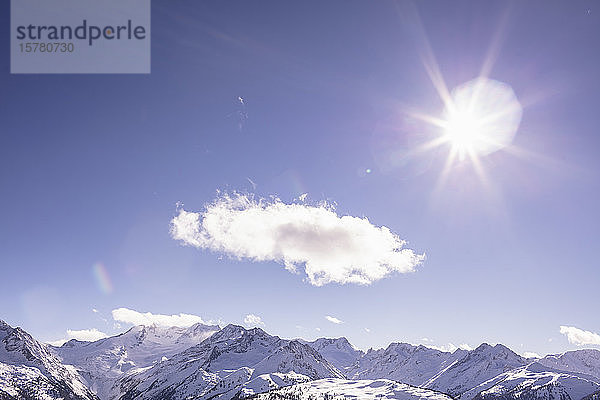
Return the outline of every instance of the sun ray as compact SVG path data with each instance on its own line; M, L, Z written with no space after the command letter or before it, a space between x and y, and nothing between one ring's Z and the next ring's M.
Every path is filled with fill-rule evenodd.
M500 17L497 28L487 52L482 65L479 76L484 77L489 77L491 72L500 52L500 50L504 41L511 12L511 5L508 5Z
M469 163L478 178L487 190L493 191L483 160L484 156L503 149L515 149L510 146L520 123L523 108L509 85L488 78L499 55L506 32L506 27L510 21L510 7L505 8L498 21L498 25L488 48L477 78L449 90L426 33L416 5L411 2L397 4L398 13L405 27L416 43L419 56L424 69L443 106L443 113L439 116L413 111L406 113L410 116L425 123L437 133L436 137L421 144L411 151L412 156L446 146L449 150L434 188L434 193L439 192L443 187L455 165L464 162Z
M416 5L411 2L405 2L401 3L396 3L398 14L402 21L404 26L408 29L409 33L416 41L416 47L425 70L433 86L445 107L452 107L453 104L450 92L443 77L436 58L423 25Z
M439 176L436 182L433 193L434 197L440 192L444 185L455 161L457 154L455 149L451 148L449 152L448 156L445 161L445 163Z

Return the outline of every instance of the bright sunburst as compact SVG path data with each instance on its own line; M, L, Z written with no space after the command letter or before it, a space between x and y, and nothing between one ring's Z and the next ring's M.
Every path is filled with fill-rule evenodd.
M479 170L481 157L509 146L513 140L522 116L522 107L510 86L498 81L483 77L479 77L455 88L450 92L439 90L440 96L444 103L445 109L440 117L417 114L413 115L438 128L439 135L436 139L422 146L421 151L444 145L450 147L444 176L456 159L463 160L467 157Z
M481 117L468 111L458 111L454 110L445 121L444 134L443 139L452 145L452 151L458 153L462 159L468 153L477 153L476 149L480 147L482 139L485 137L485 133L482 129L481 125Z
M468 156L472 158L488 154L506 147L512 142L521 118L522 108L510 86L500 82L486 78L478 78L459 86L452 91L440 124L442 131L442 141L450 145L452 153L462 159Z

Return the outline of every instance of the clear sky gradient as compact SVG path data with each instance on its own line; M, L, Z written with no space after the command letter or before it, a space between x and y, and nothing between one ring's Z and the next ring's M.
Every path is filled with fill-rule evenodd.
M592 1L546 2L419 2L416 8L406 3L351 1L311 2L238 2L154 1L152 7L152 73L148 75L9 75L9 1L0 3L0 266L1 270L0 317L44 340L64 338L66 330L95 329L111 334L125 330L114 325L110 310L122 307L143 312L198 315L206 320L241 323L248 313L261 317L268 332L286 337L346 336L360 348L386 346L391 340L439 345L501 342L520 352L551 353L577 347L558 332L561 324L600 333L598 312L600 197L600 77L600 6ZM260 198L275 195L288 202L306 192L310 201L335 201L339 215L366 216L376 226L385 225L428 258L414 273L392 275L368 286L331 284L317 287L273 262L253 263L182 245L171 238L168 227L180 201L189 210L199 211L216 197L217 190L253 193ZM433 129L409 117L409 110L439 117L444 107L424 67L427 42L449 89L477 77L486 61L490 61L489 77L510 84L523 106L523 117L510 151L499 151L480 158L487 177L483 181L469 161L455 163L442 180L448 147L408 157L416 143Z

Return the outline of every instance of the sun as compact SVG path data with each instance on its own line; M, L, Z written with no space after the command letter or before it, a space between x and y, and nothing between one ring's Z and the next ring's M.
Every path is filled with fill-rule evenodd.
M445 180L454 166L465 161L469 162L482 181L486 181L483 158L492 153L505 149L515 154L516 150L512 143L520 124L523 111L522 107L511 87L505 83L482 76L455 87L452 91L448 91L441 78L431 80L438 83L436 87L444 106L443 110L438 116L411 111L409 115L426 123L427 128L432 138L424 142L413 151L415 155L433 151L439 148L448 148L448 153L441 172L438 187ZM441 154L436 150L432 154Z
M457 87L453 90L447 103L439 125L441 129L441 142L449 145L451 154L462 160L466 157L474 158L486 155L499 150L509 145L513 140L521 118L522 108L510 86L495 80L484 78L478 78Z
M481 120L481 116L465 111L453 111L444 122L444 127L443 140L451 145L452 151L457 153L460 158L464 159L467 154L473 155L478 153L480 148L482 148L482 142L485 141L485 132Z

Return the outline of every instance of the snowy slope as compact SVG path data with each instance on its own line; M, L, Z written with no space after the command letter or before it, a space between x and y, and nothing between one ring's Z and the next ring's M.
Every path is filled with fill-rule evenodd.
M527 364L527 360L518 355L508 348L500 344L494 346L484 343L447 367L421 386L440 391L448 394L454 397L458 397L463 393L503 373L523 366Z
M40 343L34 339L26 332L19 328L13 328L4 322L0 320L0 391L17 399L55 399L64 398L82 400L97 400L96 396L87 388L84 380L73 367L62 364L60 359L52 353L48 345Z
M339 378L344 378L343 374L331 364L320 354L311 347L296 341L292 341L279 348L272 354L253 366L254 370L253 377L274 372L286 373L292 371L307 376L312 380L332 377Z
M220 379L216 374L208 372L198 367L197 363L184 363L179 365L171 363L159 363L159 364L141 373L126 376L118 381L115 388L121 393L120 400L177 400L191 398L199 398L205 391L218 383Z
M218 326L196 324L188 328L155 326L135 326L122 334L92 342L85 342L74 340L69 341L62 346L53 348L54 352L62 359L64 363L74 365L86 379L89 383L89 387L102 399L107 399L113 394L111 388L116 380L132 369L151 366L160 361L165 357L168 358L184 350L201 342L219 330Z
M234 398L246 398L258 393L262 393L271 390L299 383L311 381L310 377L292 372L286 373L272 373L260 375L251 379L253 369L243 368L234 372L226 377L213 387L206 391L200 400L216 399L223 400L230 400Z
M537 361L544 366L566 371L582 373L594 376L600 379L600 350L590 349L582 349L580 350L570 351L560 354L548 355Z
M600 390L600 379L587 375L550 369L534 361L529 365L500 375L463 394L460 399L475 399L479 400L488 399L547 399L545 400L568 398L575 400L579 400L588 395Z
M307 376L291 372L284 374L282 373L273 373L260 375L243 385L237 394L237 398L246 398L259 393L263 393L272 390L301 383L309 382L311 380Z
M392 381L383 379L377 380L355 380L333 379L324 379L295 385L251 397L252 399L261 400L341 400L345 399L360 400L415 400L419 399L440 400L453 400L448 396L438 392Z
M301 342L310 346L318 352L328 361L341 371L354 365L365 353L353 347L345 337L339 338L320 338L311 342L299 340Z
M422 385L443 369L467 353L463 350L458 350L453 353L441 351L423 346L416 346L405 343L392 343L387 348L376 350L371 349L350 368L345 372L348 377L354 379L390 379L414 385Z

